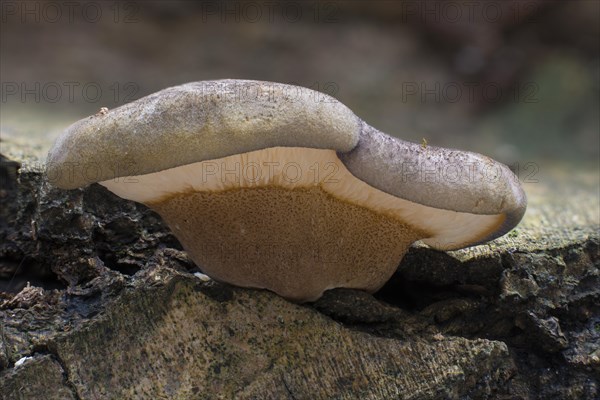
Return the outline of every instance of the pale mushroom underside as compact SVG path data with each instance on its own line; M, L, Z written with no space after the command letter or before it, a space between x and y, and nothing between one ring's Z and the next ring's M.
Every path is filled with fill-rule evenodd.
M350 287L372 291L379 289L391 276L411 243L419 239L437 249L456 249L477 242L497 229L504 222L505 216L466 213L430 207L393 196L375 188L352 175L333 150L292 147L273 147L216 159L198 162L144 175L114 178L100 183L121 197L147 204L164 218L195 262L209 275L216 279L242 286L269 289L291 299L304 301L317 299L325 290L337 287Z

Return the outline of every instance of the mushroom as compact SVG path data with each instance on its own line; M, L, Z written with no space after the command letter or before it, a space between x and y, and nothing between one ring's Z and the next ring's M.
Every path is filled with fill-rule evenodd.
M340 287L377 291L391 276L411 244L419 239L435 249L450 250L479 244L505 234L520 221L526 209L526 197L513 173L505 166L482 155L406 142L389 136L368 125L344 105L327 95L300 87L276 83L240 80L223 80L190 83L169 88L120 107L80 120L68 128L58 139L48 154L47 173L50 183L67 190L98 182L122 198L146 204L164 219L194 261L210 278L240 286L269 289L293 301L314 301L329 289Z

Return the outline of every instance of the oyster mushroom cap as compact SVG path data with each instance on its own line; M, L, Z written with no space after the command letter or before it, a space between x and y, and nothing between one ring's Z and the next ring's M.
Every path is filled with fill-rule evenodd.
M353 175L374 187L389 194L426 206L441 210L447 210L449 216L454 215L445 227L440 225L441 232L422 241L433 247L447 250L480 244L504 235L520 222L526 210L527 198L516 175L506 166L488 157L476 153L413 143L389 136L362 122L361 135L358 145L350 152L338 154L339 158ZM476 215L497 217L498 224L494 229L469 242L457 241L453 243L442 236L460 228L461 220L467 217L474 221Z
M48 157L47 172L50 182L66 190L98 182L121 197L147 204L162 216L194 260L208 276L240 286L266 288L294 301L316 300L326 289L345 287L376 291L390 278L411 243L419 239L438 249L453 249L469 246L502 235L519 222L526 208L526 198L515 176L503 165L478 154L413 144L385 135L361 120L336 99L308 89L278 83L237 80L194 82L167 89L118 108L75 122L56 142Z
M246 80L219 80L195 82L168 88L117 108L85 118L73 124L59 137L48 155L46 172L51 182L60 188L72 189L118 177L146 174L196 162L277 146L321 148L349 151L356 145L359 135L360 121L350 109L330 96L302 87L278 83Z

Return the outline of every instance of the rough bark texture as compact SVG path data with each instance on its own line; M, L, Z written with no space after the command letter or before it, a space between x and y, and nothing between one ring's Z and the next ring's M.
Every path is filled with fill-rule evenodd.
M525 187L530 199L528 214L517 230L491 244L445 254L417 245L408 253L392 280L375 296L352 290L332 290L314 304L295 305L269 292L240 289L194 276L198 271L158 216L143 206L120 199L96 184L82 190L64 191L48 186L36 157L42 147L2 142L0 205L0 385L1 398L131 398L364 399L491 398L518 399L551 398L583 399L600 397L600 298L598 192L597 175L554 176Z

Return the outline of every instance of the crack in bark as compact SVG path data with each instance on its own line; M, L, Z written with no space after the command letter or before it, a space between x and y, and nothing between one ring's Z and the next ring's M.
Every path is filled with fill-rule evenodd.
M282 375L282 382L289 396L292 400L297 400L293 393L289 387L285 379L285 376Z
M45 354L50 356L53 360L57 362L61 369L63 380L63 385L69 389L76 400L82 400L80 396L74 383L71 381L69 371L65 363L60 356L58 350L54 348L53 344L40 344L35 346L31 356L38 354L42 355Z

